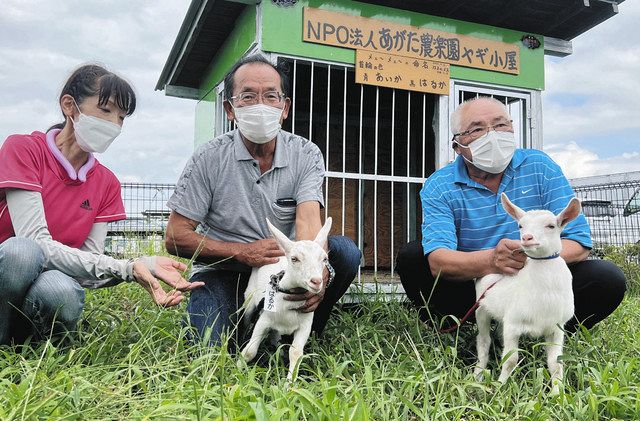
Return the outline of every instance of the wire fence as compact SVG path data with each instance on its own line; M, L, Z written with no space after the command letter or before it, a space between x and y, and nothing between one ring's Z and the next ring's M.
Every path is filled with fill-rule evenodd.
M584 178L572 180L573 187L577 197L581 200L584 213L589 223L591 230L591 235L596 251L608 245L620 246L630 244L636 244L640 242L640 172L617 175Z
M109 224L107 240L105 246L105 251L109 254L119 257L130 257L143 254L148 255L153 255L164 252L164 235L170 211L166 204L176 185L170 184L122 183L122 193L127 219Z
M640 172L617 175L585 178L570 180L577 196L582 202L583 211L590 225L595 250L599 250L608 245L617 246L640 243ZM128 218L126 220L110 223L106 245L107 253L120 257L129 257L142 254L155 254L164 252L164 235L170 211L166 204L176 185L167 184L122 183L122 194Z

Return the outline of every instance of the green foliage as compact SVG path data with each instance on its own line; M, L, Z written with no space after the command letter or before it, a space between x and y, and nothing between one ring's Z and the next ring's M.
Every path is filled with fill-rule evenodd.
M637 244L629 244L622 246L605 246L600 252L600 253L604 259L612 261L623 270L627 278L629 292L636 293L640 292L640 243Z
M18 347L0 347L0 419L102 419L351 420L442 419L488 420L501 419L563 420L640 419L640 330L636 329L640 314L640 297L630 294L616 313L591 331L585 331L568 338L565 353L567 380L564 392L555 397L548 395L549 374L544 367L544 346L533 341L523 343L522 359L512 379L502 387L496 381L500 357L492 357L492 378L480 383L471 376L475 353L474 327L466 326L454 334L440 335L417 321L415 311L403 303L378 300L351 309L337 311L322 338L311 338L296 381L286 384L287 367L282 360L283 347L259 364L237 365L236 357L223 349L186 345L188 330L183 324L185 308L162 310L152 305L145 291L131 284L90 292L77 337L58 344L49 342Z

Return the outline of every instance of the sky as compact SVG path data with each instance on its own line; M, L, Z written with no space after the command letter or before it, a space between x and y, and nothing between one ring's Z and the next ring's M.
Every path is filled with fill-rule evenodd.
M126 119L122 133L105 154L99 154L98 159L115 173L122 182L172 183L176 181L193 150L195 101L165 96L163 92L154 89L191 0L120 0L98 1L74 0L1 0L0 14L0 141L11 134L45 130L62 119L58 104L59 92L72 70L85 63L102 64L131 82L137 93L138 104L136 112ZM543 94L544 149L559 163L569 178L640 170L640 38L637 26L640 21L640 1L627 0L619 6L619 14L573 40L573 55L564 58L546 57L545 62L546 88Z

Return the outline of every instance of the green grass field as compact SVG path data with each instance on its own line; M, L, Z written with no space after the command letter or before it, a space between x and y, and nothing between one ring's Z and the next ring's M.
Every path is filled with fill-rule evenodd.
M279 353L264 357L261 363L238 368L236 357L221 349L187 345L183 325L186 305L165 311L154 307L144 291L135 285L121 285L112 289L89 292L79 335L73 342L55 346L50 342L18 348L0 347L0 419L197 419L256 420L411 419L498 419L571 420L640 419L640 303L638 266L634 264L624 264L631 277L631 290L614 315L590 331L583 331L569 338L565 347L566 381L564 392L557 396L548 396L549 377L545 367L544 346L529 340L522 342L521 363L510 380L503 387L496 382L500 358L493 352L492 379L477 383L472 376L475 348L474 326L466 326L456 334L440 335L418 322L414 311L402 303L376 300L354 309L337 311L322 338L310 340L296 381L286 384L286 367Z

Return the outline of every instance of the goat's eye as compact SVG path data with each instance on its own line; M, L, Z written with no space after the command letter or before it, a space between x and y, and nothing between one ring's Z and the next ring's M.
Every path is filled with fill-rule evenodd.
M556 227L555 225L551 224L550 224L546 226L547 228L551 229L555 229Z
M523 227L520 223L518 226L519 229L522 229Z
M292 256L291 259L291 261L295 263L298 262L299 262L299 258L294 256Z

